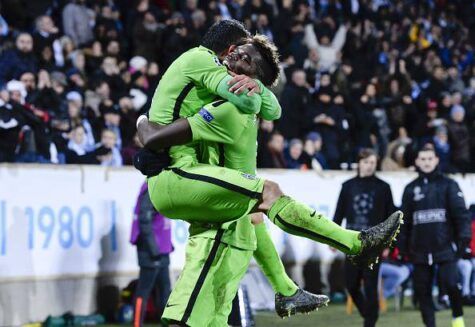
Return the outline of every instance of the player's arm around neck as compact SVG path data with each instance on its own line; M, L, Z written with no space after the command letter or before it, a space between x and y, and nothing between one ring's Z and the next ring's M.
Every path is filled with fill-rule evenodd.
M269 89L264 86L262 82L255 80L258 82L259 86L262 91L260 95L262 102L259 116L264 119L271 121L279 119L281 115L282 110L276 96Z
M242 112L248 114L257 114L261 110L262 100L260 95L254 94L250 96L245 93L237 94L229 90L230 86L228 83L233 77L229 75L220 81L217 90L217 94L222 98L227 100L233 104Z

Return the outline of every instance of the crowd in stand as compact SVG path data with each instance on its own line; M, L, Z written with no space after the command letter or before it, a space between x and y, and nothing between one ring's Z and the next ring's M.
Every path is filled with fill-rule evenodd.
M313 169L350 169L360 148L376 149L382 161L382 170L400 170L412 165L414 149L427 142L434 143L444 172L467 172L475 170L475 5L470 1L427 0L423 1L351 0L227 0L209 1L187 0L103 0L99 1L75 0L5 0L0 4L0 162L84 163L117 166L128 164L139 146L135 131L135 119L149 108L151 98L162 73L184 51L198 45L206 29L216 20L234 18L243 21L252 32L263 34L275 42L281 53L281 78L273 90L279 97L284 113L278 122L260 121L258 166L268 168Z

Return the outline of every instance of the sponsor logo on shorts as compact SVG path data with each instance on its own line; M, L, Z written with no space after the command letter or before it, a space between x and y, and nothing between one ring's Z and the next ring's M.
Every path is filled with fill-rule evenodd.
M204 120L209 123L214 119L214 116L208 111L204 108L203 108L199 111L199 115L201 115Z
M243 173L242 172L242 176L247 179L251 180L255 180L257 177L255 175Z

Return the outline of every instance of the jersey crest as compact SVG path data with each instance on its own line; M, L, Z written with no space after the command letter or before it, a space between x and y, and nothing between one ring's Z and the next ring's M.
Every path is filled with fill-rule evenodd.
M216 57L213 57L214 62L219 66L222 66L222 64L219 59L219 58L215 56Z

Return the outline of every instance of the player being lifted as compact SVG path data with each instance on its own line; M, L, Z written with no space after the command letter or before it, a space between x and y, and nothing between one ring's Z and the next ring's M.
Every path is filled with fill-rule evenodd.
M262 106L261 114L268 119L275 119L280 117L280 108L274 96L259 83L261 94L252 96L243 95L238 96L228 91L227 81L231 79L225 66L222 66L215 53L220 54L222 58L228 51L231 44L249 35L240 23L235 21L224 21L214 25L206 35L203 41L204 46L190 50L173 63L162 78L154 96L150 113L151 119L166 124L171 122L180 116L185 117L193 115L205 104L216 98L216 93L236 103L240 109L258 113ZM256 259L278 294L276 298L276 309L280 315L286 315L298 312L307 312L325 304L329 299L325 296L316 296L301 290L286 275L279 257L264 225L260 225L256 228L257 242ZM249 216L238 220L232 227L230 223L222 225L222 242L226 242L238 247L256 249L254 231ZM170 151L175 165L184 166L198 162L199 146L195 144L178 147L173 147ZM250 55L243 55L244 60L257 69L257 64L251 60ZM192 224L191 228L192 236L199 228L200 224ZM239 66L235 69L239 73Z
M187 221L205 223L223 223L235 220L249 213L264 212L273 223L288 233L309 238L332 246L349 255L350 260L358 264L371 265L376 262L381 251L390 245L398 232L402 219L402 213L397 211L382 223L370 229L358 232L342 228L306 205L284 195L279 186L274 182L227 168L192 163L185 165L172 164L172 167L149 179L149 187L151 199L156 209L172 219L179 219L185 216ZM196 119L180 119L168 126L159 126L160 121L151 115L151 124L144 120L139 124L139 134L146 148L158 152L168 147L183 144L194 145L199 139L201 125L196 123ZM212 124L216 116L203 108L200 112L206 124ZM261 70L269 69L262 60L257 67ZM177 153L171 147L170 154L173 158ZM223 134L227 129L221 126L218 131ZM233 142L240 142L239 136ZM240 60L246 61L247 56ZM232 121L226 126L232 126Z

